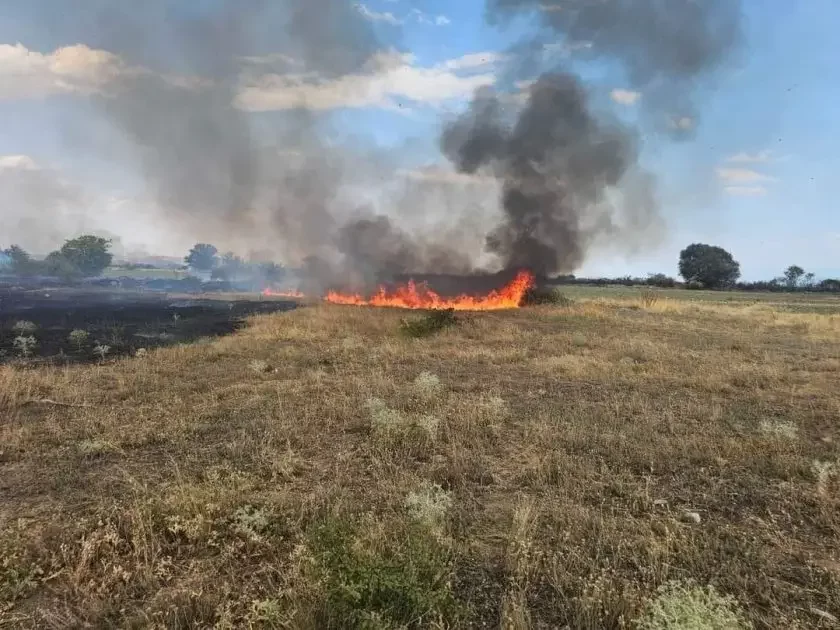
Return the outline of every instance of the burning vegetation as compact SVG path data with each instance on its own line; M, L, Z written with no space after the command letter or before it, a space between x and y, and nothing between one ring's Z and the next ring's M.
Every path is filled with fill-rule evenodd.
M402 308L406 309L457 310L483 311L519 308L527 291L534 285L535 279L533 274L527 271L520 271L514 280L500 289L492 291L485 295L473 296L462 294L455 297L443 297L424 284L418 284L412 280L391 290L381 285L377 292L369 298L356 294L345 294L334 291L327 292L326 301L335 304Z

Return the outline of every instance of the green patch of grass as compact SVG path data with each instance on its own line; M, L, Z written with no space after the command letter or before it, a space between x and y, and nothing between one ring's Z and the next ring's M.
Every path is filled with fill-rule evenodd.
M309 546L315 559L315 569L323 589L323 599L318 621L319 628L368 628L372 629L432 627L436 623L453 624L461 612L450 587L454 562L448 549L423 527L391 522L384 533L376 527L344 520L331 520L315 528L309 538Z
M400 323L400 332L405 336L412 338L420 338L430 336L443 330L456 326L460 322L456 317L453 309L447 309L445 310L436 310L419 317L402 319Z
M575 304L573 300L556 288L532 287L523 295L522 306L545 305L568 306Z

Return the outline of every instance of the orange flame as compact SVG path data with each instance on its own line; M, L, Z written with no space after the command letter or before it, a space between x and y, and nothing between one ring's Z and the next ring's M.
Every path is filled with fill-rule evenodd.
M390 291L380 286L376 294L367 299L359 295L342 294L331 290L324 299L330 303L346 305L390 307L409 309L446 309L479 311L486 310L497 310L518 308L526 291L534 285L535 277L529 271L520 271L512 282L501 288L483 296L474 296L462 295L452 298L443 298L423 284L418 287L414 281L410 281L405 285Z
M265 289L262 293L264 296L271 297L304 298L305 294L297 290L281 291L275 291L270 289Z

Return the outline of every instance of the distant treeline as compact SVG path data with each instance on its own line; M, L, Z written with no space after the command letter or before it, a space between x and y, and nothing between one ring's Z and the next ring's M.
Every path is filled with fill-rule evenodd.
M674 288L692 290L698 290L702 289L765 292L803 292L840 293L840 279L827 279L811 283L798 283L793 285L785 279L779 278L765 281L745 282L737 282L725 287L704 287L701 283L691 282L682 282L672 277L662 274L652 274L647 277L633 277L633 276L590 278L577 277L573 275L564 275L544 280L546 284L555 285L610 286Z

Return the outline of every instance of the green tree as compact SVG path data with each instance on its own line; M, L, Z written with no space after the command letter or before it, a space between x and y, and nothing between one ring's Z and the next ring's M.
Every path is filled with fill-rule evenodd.
M796 288L805 272L802 267L796 265L792 265L786 269L784 273L784 283L791 289Z
M218 251L216 247L210 244L202 243L197 243L190 251L184 260L190 268L199 271L210 271L216 267L218 263L217 255Z
M31 272L35 266L29 254L18 245L12 245L7 249L3 250L0 254L0 261L4 261L9 270L16 274L25 274Z
M81 271L67 258L59 251L53 251L44 259L42 267L43 271L46 275L53 276L66 280L78 278L82 275Z
M70 263L77 268L80 273L85 276L97 276L111 264L113 257L109 251L111 240L91 235L84 235L74 239L67 240L59 251L62 256Z
M680 253L679 267L680 275L689 283L698 283L707 288L721 288L733 284L740 276L740 266L730 253L720 247L696 243L690 245Z
M272 262L268 262L260 264L259 269L265 283L278 283L284 278L286 271L282 265Z

